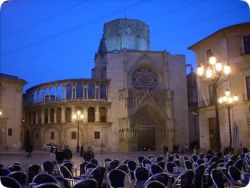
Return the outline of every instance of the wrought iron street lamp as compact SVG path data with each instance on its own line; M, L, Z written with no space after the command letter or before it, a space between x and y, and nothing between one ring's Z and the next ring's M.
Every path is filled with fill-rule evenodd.
M231 69L229 65L218 62L217 61L216 57L213 56L209 58L209 62L203 65L202 63L198 68L197 66L197 74L201 79L204 82L211 87L212 87L213 95L213 100L215 107L216 129L216 149L218 152L221 148L220 134L219 117L218 107L217 96L217 88L222 82L226 81L227 78L231 71Z
M229 143L230 150L232 147L232 140L231 127L231 123L230 108L232 108L234 104L236 104L237 103L239 99L238 96L232 95L231 96L231 92L228 90L226 90L224 96L220 97L218 100L218 101L220 104L224 104L226 107L228 111L229 125L229 133L230 145Z
M80 149L79 144L79 126L80 120L81 122L84 118L84 115L82 114L80 110L78 110L76 114L73 114L73 118L76 122L77 120L77 127L78 125L77 130L77 141L76 152L79 153L79 147Z

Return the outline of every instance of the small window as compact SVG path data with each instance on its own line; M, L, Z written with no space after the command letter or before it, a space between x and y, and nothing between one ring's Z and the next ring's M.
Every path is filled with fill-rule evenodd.
M99 131L95 131L94 134L94 138L96 139L100 139L100 132Z
M37 140L39 139L39 135L37 131L35 135L35 136Z
M54 132L51 132L51 140L55 139L54 138Z
M12 136L12 128L9 128L8 131L8 136Z
M247 95L247 99L250 100L250 76L247 76L246 79L246 85Z
M250 34L249 36L245 36L243 37L244 45L244 53L246 54L250 54Z
M208 49L206 52L207 59L208 61L210 57L213 56L211 49Z
M71 139L74 140L76 139L76 132L74 130L71 134Z

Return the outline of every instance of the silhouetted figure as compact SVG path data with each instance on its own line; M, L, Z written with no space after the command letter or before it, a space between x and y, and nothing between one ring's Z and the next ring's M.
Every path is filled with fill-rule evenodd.
M163 152L164 156L167 156L168 152L168 147L166 146L163 147Z
M84 145L81 145L80 151L80 155L82 158L85 151L84 150Z
M32 157L32 154L33 148L30 142L26 147L26 149L25 149L27 153L26 157Z
M89 146L85 152L84 151L83 157L85 161L90 161L93 157L94 159L94 152L93 152L91 147Z
M189 148L188 144L185 144L184 151L185 154L189 153Z
M50 157L53 155L54 151L54 146L52 145L50 149Z
M58 164L61 164L63 162L64 158L64 153L61 149L60 147L58 150L57 148L55 152L56 158L56 160Z
M68 148L70 147L66 146L63 152L64 154L64 159L70 160L71 158L72 160L72 151Z

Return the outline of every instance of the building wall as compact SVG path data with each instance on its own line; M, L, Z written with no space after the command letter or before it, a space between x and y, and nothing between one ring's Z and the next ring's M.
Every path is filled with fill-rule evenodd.
M69 146L74 152L77 144L78 122L71 117L79 110L84 116L83 120L79 121L79 146L84 145L84 147L91 145L95 152L107 152L111 150L110 145L108 144L108 135L111 130L110 113L110 103L107 101L108 81L103 79L102 81L87 79L75 79L71 80L64 80L41 84L33 87L26 91L25 116L25 126L23 142L25 147L27 136L31 140L35 149L42 149L44 144L53 143L59 146ZM95 137L96 131L100 136L99 138ZM101 86L105 86L104 90Z
M27 83L23 80L21 80L16 77L2 74L0 74L0 84L1 82L0 89L0 110L1 110L3 114L0 118L1 130L0 129L1 136L0 149L7 150L19 150L21 147L21 133L22 111L22 90L23 86ZM11 135L8 134L8 130L13 132L12 133Z
M222 29L195 44L189 48L196 53L196 64L199 65L208 61L206 53L209 48L217 59L217 60L230 65L231 69L231 73L227 80L218 86L217 90L218 96L223 96L226 89L230 90L232 94L239 96L239 102L232 107L231 114L233 146L236 148L243 147L250 147L250 140L248 139L250 135L250 128L248 124L249 110L249 99L247 99L246 80L246 76L250 76L250 68L249 64L250 60L250 54L245 54L244 49L243 36L250 36L250 23L244 23L246 24L241 24ZM198 78L198 97L200 110L199 111L200 137L200 146L208 150L210 148L208 118L215 117L213 105L212 107L209 101L208 86ZM220 131L222 147L227 147L229 144L229 127L228 122L229 122L226 108L222 104L219 108ZM239 132L239 136L237 138L234 136L237 128Z
M174 93L174 97L173 106L174 110L173 119L174 117L175 144L180 145L180 147L182 147L189 143L189 132L187 131L182 131L185 130L189 130L188 126L188 113L187 94L186 75L185 60L185 56L183 55L174 55L176 56L169 55L168 57L169 67L168 71L169 75L169 89L173 91Z
M109 100L111 103L111 118L113 135L112 146L114 147L114 151L117 151L118 144L117 140L120 140L118 132L128 131L129 138L126 137L125 141L120 142L120 150L135 150L136 146L136 139L134 142L133 131L138 134L137 129L134 130L133 119L135 114L140 112L141 108L145 108L149 105L152 107L150 111L144 113L154 114L158 110L163 112L162 117L164 123L160 123L161 128L156 128L156 135L160 135L164 138L154 142L156 142L157 150L161 150L163 144L168 145L171 149L174 143L183 146L188 142L188 132L183 132L182 129L188 129L187 101L186 94L187 90L186 86L185 65L185 60L184 56L178 55L175 56L165 52L143 51L130 51L124 50L114 53L108 53L106 57L107 67L107 77L110 81L109 90ZM153 70L158 75L158 83L155 89L148 91L139 91L134 88L132 78L134 71L142 67L147 67ZM166 100L167 104L158 104L151 98L146 95L149 93L158 100ZM135 101L132 106L128 101ZM166 132L163 137L160 132ZM163 96L159 94L164 93Z

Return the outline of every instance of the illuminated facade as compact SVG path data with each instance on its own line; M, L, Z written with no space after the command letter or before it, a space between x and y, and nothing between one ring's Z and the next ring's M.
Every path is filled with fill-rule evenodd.
M25 115L26 123L26 129L30 131L35 148L41 149L44 143L54 143L62 146L68 144L73 151L76 147L77 123L72 119L72 115L79 109L84 115L84 120L80 123L80 145L91 145L96 152L125 152L145 149L156 150L161 150L164 145L170 148L174 145L184 146L188 142L189 138L188 131L182 131L188 129L188 116L186 78L185 69L185 55L172 55L165 51L149 51L149 30L148 26L139 20L129 19L118 19L104 24L104 33L100 43L98 51L95 56L95 66L92 72L92 79L84 79L64 80L41 84L26 91Z
M210 56L215 56L219 62L227 64L231 67L231 72L229 78L218 86L217 91L217 97L223 96L225 91L228 89L233 94L239 96L239 101L232 108L230 112L232 125L231 127L232 137L232 145L235 149L242 147L250 147L250 105L249 101L250 97L250 33L250 22L231 26L220 30L203 39L190 47L188 48L195 52L197 65L204 64L208 61ZM216 134L215 127L215 114L213 96L214 94L211 89L199 79L197 81L198 90L199 114L200 144L202 148L209 149L215 149L216 142L215 135ZM219 104L219 114L220 136L222 147L222 149L229 146L229 118L227 110L225 106Z
M21 149L21 138L22 134L21 130L22 124L22 92L23 86L27 83L23 80L18 78L19 77L4 74L0 74L0 150L17 150Z

